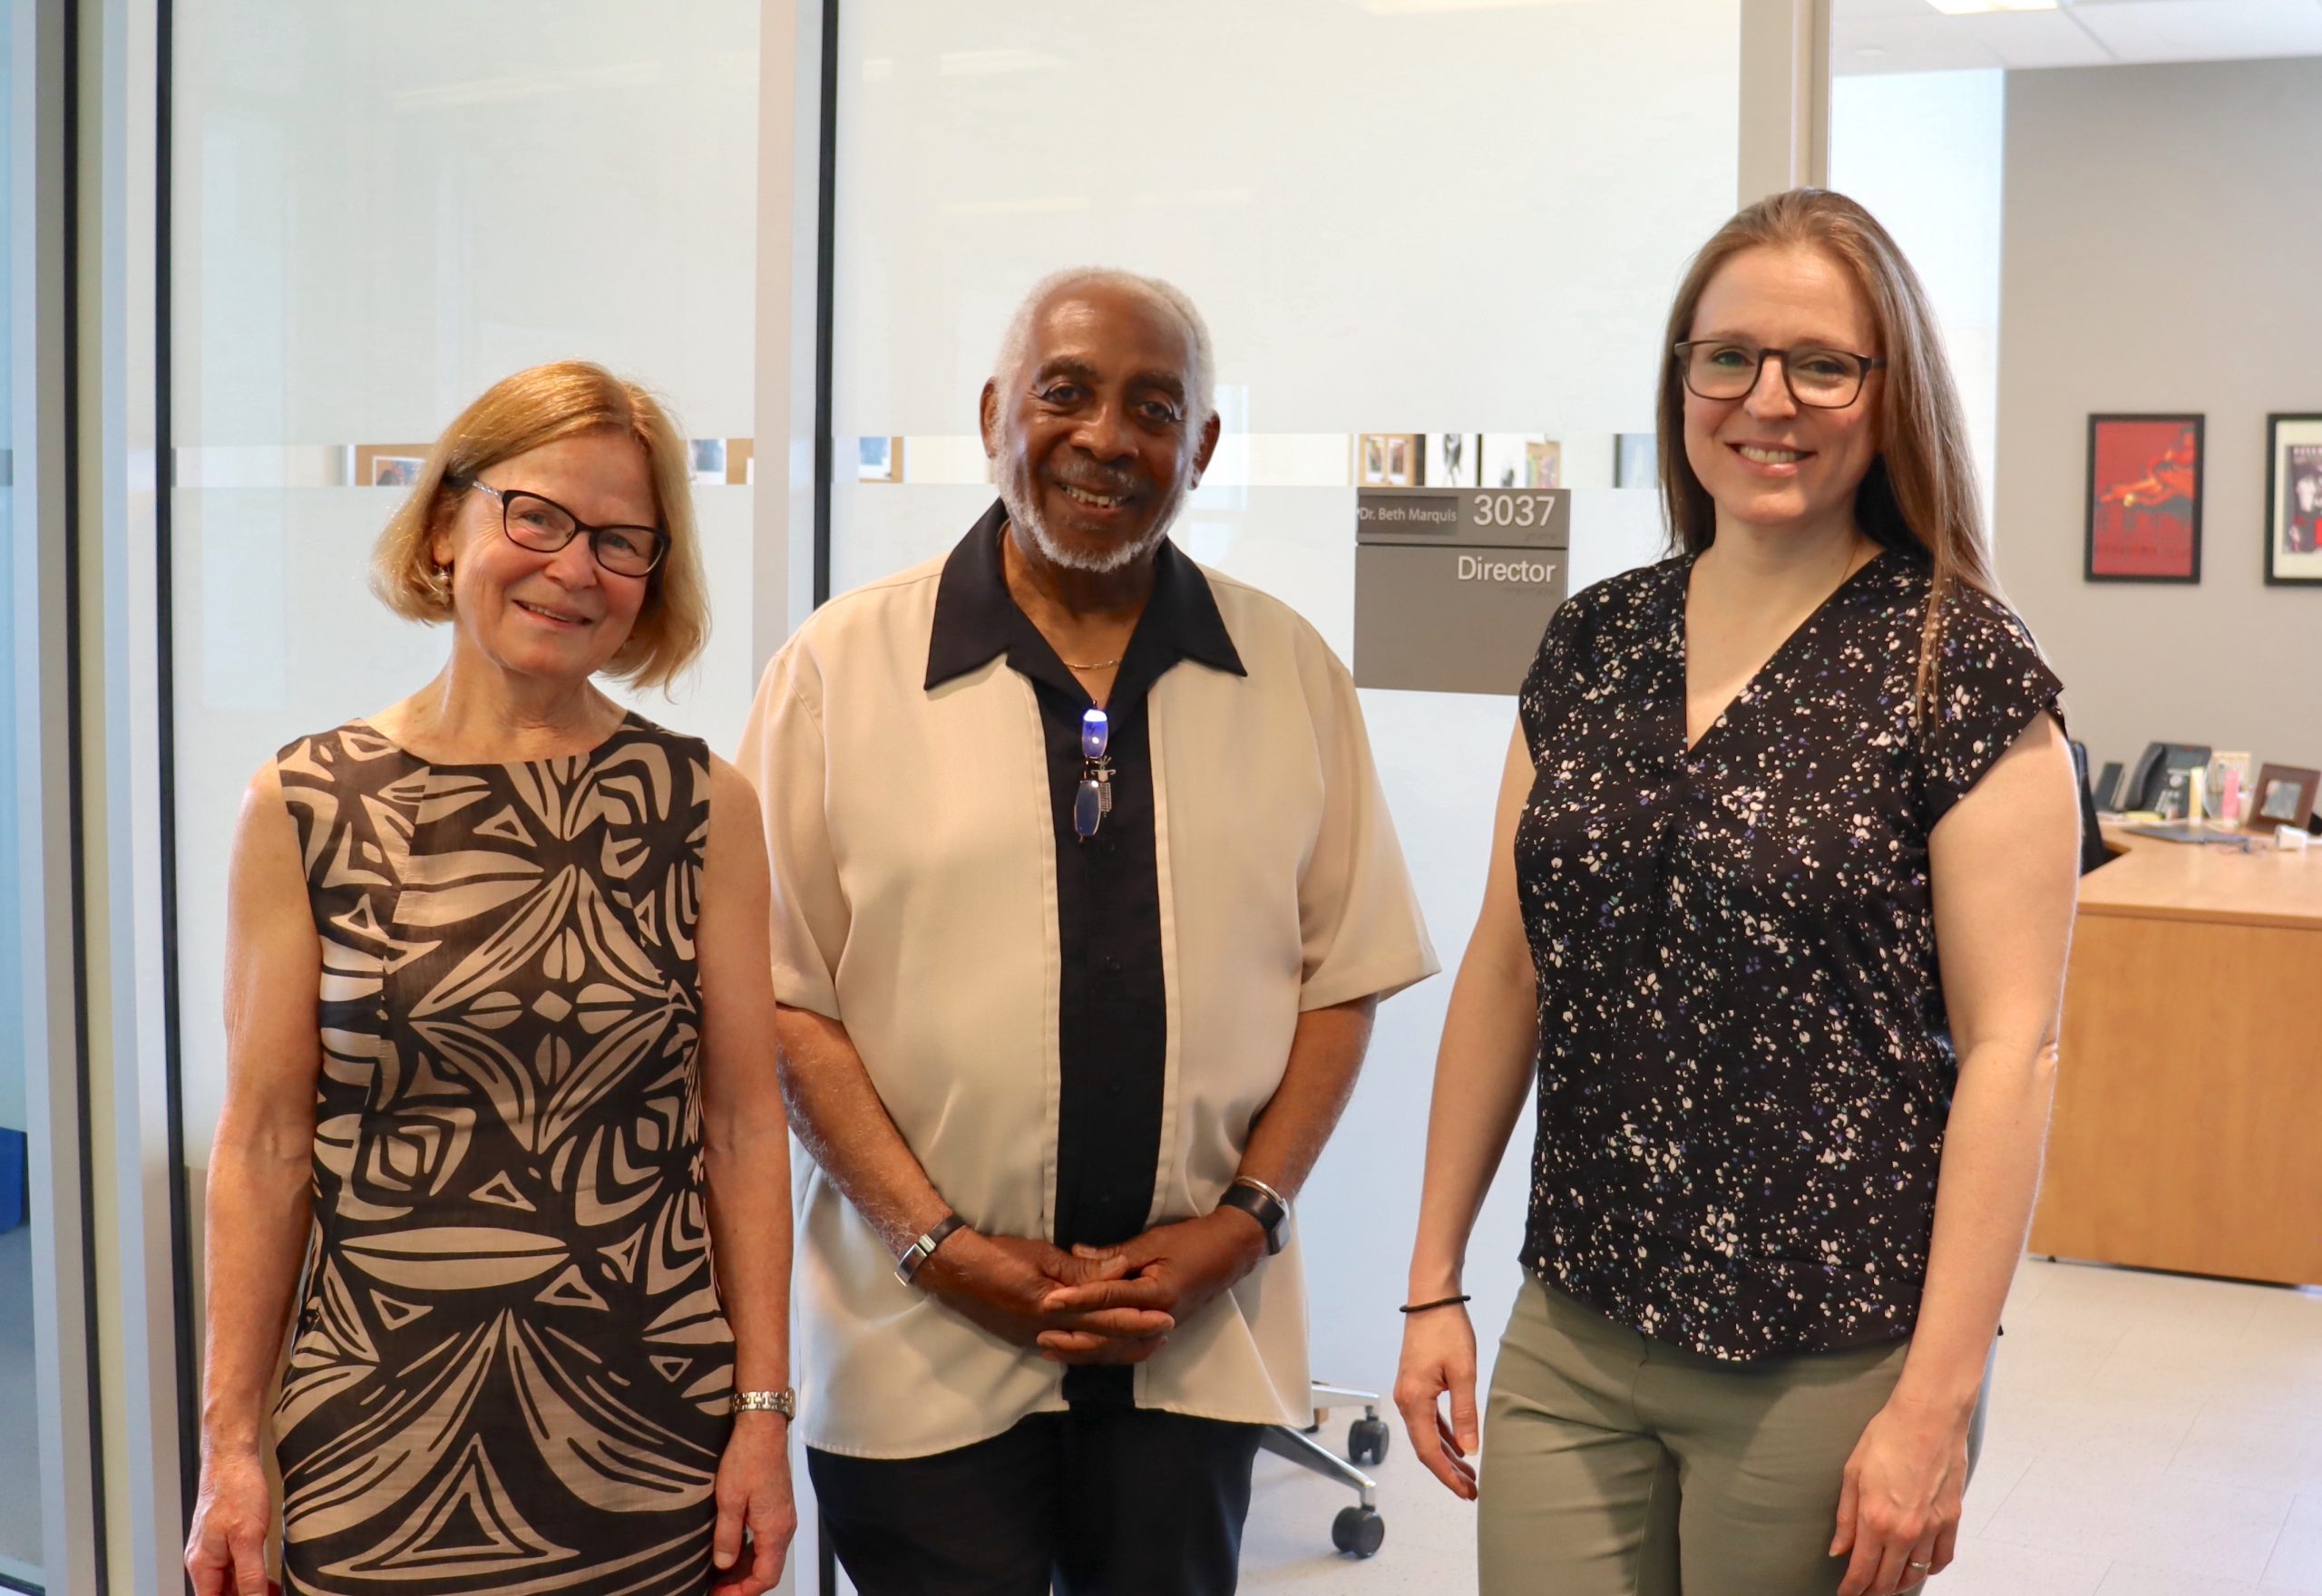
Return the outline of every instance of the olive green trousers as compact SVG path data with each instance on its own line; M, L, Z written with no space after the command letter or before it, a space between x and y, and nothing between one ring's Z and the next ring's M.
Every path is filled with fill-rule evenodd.
M1835 1591L1849 1564L1829 1555L1844 1466L1864 1430L1900 1377L1908 1342L1746 1363L1722 1361L1652 1340L1527 1278L1500 1346L1483 1428L1478 1526L1479 1596L1821 1596ZM1968 1436L1970 1470L1981 1445L1989 1371Z

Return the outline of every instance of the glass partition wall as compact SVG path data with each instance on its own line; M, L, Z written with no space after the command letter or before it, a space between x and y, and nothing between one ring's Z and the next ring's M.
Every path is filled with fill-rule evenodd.
M398 620L367 589L368 556L419 459L447 423L498 378L551 359L590 359L659 393L692 443L693 494L714 619L705 657L671 693L612 691L646 717L732 752L755 685L752 615L760 5L754 0L701 0L650 9L621 0L525 0L481 7L443 0L393 6L314 6L293 0L173 0L170 73L171 234L161 287L169 357L165 606L173 628L165 687L172 711L177 1055L181 1085L189 1338L200 1337L204 1182L226 1079L222 993L228 845L250 774L293 739L376 713L427 683L446 656L447 632ZM182 1390L179 1408L191 1424L199 1393Z
M1684 260L1736 205L1742 9L1737 0L1597 0L1482 6L1416 0L1188 0L1166 9L1079 9L1064 26L1052 7L1015 0L962 7L931 0L842 5L837 68L831 571L834 592L947 550L994 498L976 431L977 403L1006 319L1032 282L1061 266L1114 265L1172 279L1201 307L1214 334L1224 441L1175 535L1195 559L1285 598L1347 659L1354 655L1358 434L1415 436L1430 483L1447 481L1449 438L1468 484L1570 487L1573 589L1658 556L1661 532L1650 471L1619 470L1620 435L1650 435L1663 320ZM1378 1390L1391 1381L1435 1042L1449 986L1448 973L1383 1007L1364 1083L1302 1203L1317 1373ZM1515 714L1512 679L1491 696L1364 690L1363 706L1398 828L1447 969L1455 965L1481 897L1494 790ZM1528 1131L1521 1131L1478 1230L1470 1281L1479 1326L1497 1326L1515 1291Z
M75 880L80 856L72 814L79 760L73 725L69 568L76 547L66 461L73 176L63 8L26 0L0 0L0 1590L58 1592L94 1590L102 1565L90 1334L86 1104L75 975L81 918Z
M0 671L5 671L5 692L0 692L0 1435L17 1436L37 1434L36 1393L42 1377L34 1338L28 1073L33 1064L24 1045L26 988L22 946L26 892L23 870L18 724L24 676L16 648L19 534L13 491L0 492L0 550L5 555L6 602L0 604ZM0 296L9 309L0 327L0 433L11 467L15 458L14 330L17 307L15 265L22 197L14 180L15 112L23 94L14 26L24 0L13 0L0 10L0 167L12 180L0 185ZM38 1589L44 1569L40 1450L0 1450L0 1581Z
M392 7L317 7L288 0L177 0L172 75L173 246L169 262L174 456L170 502L178 909L184 1133L198 1291L201 1183L224 1086L221 990L227 843L249 774L291 739L379 710L427 682L444 657L446 634L398 620L367 591L366 562L407 472L445 424L494 380L535 363L572 356L597 361L659 392L695 443L695 498L715 611L707 654L673 696L635 696L639 713L732 751L755 684L749 623L759 8L754 0L704 0L648 12L620 0L536 0L480 7L440 0Z

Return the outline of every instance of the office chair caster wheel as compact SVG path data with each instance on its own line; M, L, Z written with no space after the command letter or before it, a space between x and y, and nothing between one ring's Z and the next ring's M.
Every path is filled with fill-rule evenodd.
M1377 1552L1383 1542L1384 1531L1383 1520L1373 1509L1361 1506L1351 1506L1341 1510L1333 1520L1332 1534L1333 1543L1339 1551L1366 1560Z
M1355 1421L1350 1427L1347 1454L1351 1461L1360 1465L1375 1465L1382 1462L1389 1449L1390 1429L1384 1421L1374 1416Z

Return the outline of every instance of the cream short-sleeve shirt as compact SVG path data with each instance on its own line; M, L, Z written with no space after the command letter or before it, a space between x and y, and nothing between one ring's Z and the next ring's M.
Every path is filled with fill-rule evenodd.
M773 965L778 999L843 1023L896 1126L946 1202L988 1232L1050 1238L1058 1144L1059 967L1054 832L1040 715L1030 683L1000 657L929 689L925 685L941 558L831 600L803 626L766 668L737 760L762 796L774 868ZM1279 1085L1301 1012L1401 988L1438 969L1384 802L1350 674L1307 622L1271 596L1204 569L1246 676L1181 664L1152 687L1149 706L1167 1022L1162 1143L1148 1224L1206 1213L1235 1173L1252 1122ZM813 1169L803 1186L797 1256L802 1435L815 1448L868 1457L926 1456L1003 1433L1029 1413L1062 1410L1061 1367L989 1333L893 1275L894 1259L824 1172ZM1134 1375L1137 1406L1247 1423L1311 1423L1301 1251L1295 1240L1186 1324Z

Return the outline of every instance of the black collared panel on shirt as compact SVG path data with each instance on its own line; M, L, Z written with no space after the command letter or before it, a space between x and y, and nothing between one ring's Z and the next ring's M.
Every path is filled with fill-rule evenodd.
M1077 837L1071 813L1083 767L1079 728L1091 699L1009 593L1000 564L1005 508L996 502L951 555L939 583L925 686L930 690L1000 656L1030 681L1041 713L1055 830L1060 974L1059 1138L1054 1239L1059 1246L1118 1244L1144 1230L1156 1181L1166 1093L1166 1013L1148 704L1153 685L1183 659L1241 676L1246 674L1200 569L1166 540L1156 553L1154 590L1127 647L1107 706L1114 807L1090 840ZM1063 1389L1068 1401L1127 1404L1133 1399L1129 1368L1087 1367L1068 1370Z

